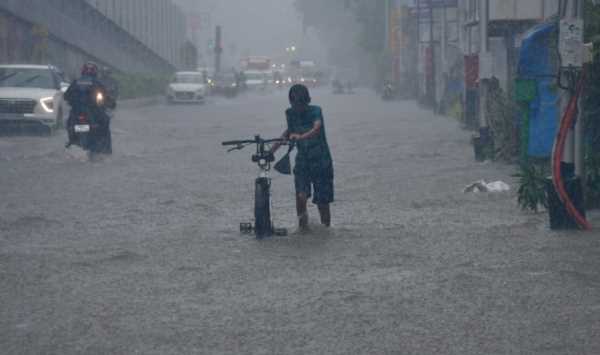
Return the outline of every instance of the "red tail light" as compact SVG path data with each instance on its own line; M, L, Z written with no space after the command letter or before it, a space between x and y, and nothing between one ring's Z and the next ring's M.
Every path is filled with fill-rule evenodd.
M87 123L87 119L86 115L82 114L79 117L79 122L82 123Z

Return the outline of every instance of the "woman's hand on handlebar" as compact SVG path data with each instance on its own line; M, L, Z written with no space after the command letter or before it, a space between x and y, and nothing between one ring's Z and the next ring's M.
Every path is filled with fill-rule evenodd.
M284 144L283 142L275 142L272 146L270 150L270 151L273 155L280 147L280 146ZM290 139L289 137L290 135L287 129L282 133L281 138L281 139L286 140Z

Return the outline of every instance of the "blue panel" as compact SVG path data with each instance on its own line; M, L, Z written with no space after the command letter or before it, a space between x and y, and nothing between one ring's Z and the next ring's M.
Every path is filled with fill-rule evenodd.
M557 54L552 53L551 45L557 30L556 23L545 23L534 28L525 35L520 52L518 73L521 79L534 79L537 83L537 97L530 103L529 138L528 155L535 157L550 157L558 125L559 113L559 99L555 79L550 76L556 76L556 70L552 63L552 57Z
M556 92L555 80L551 78L545 78L543 79L538 79L538 96L530 105L530 110L531 114L530 121L528 154L533 157L538 157L543 158L551 156L554 141L558 127L559 113L560 107L559 102L559 98Z

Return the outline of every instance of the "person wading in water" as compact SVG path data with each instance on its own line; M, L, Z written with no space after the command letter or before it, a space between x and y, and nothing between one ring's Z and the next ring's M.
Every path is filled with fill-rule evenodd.
M333 161L327 141L323 115L320 106L310 105L311 99L308 88L303 85L294 85L289 92L289 100L291 107L285 111L288 128L282 133L282 138L295 142L297 149L294 171L294 179L296 194L296 207L299 225L299 232L307 232L309 219L307 209L308 198L313 197L312 201L317 205L322 225L329 227L331 223L330 205L334 200L334 178ZM273 153L281 146L277 143L272 149Z

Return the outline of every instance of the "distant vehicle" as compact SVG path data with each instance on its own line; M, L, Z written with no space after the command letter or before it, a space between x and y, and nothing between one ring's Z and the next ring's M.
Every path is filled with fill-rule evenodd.
M240 88L238 86L238 79L234 73L221 73L215 78L214 83L214 87L213 89L215 94L219 94L224 96L230 98L237 96Z
M271 60L269 57L259 56L252 56L241 59L241 69L247 70L268 71L272 69Z
M169 103L202 103L205 101L206 91L206 85L202 73L198 72L177 72L172 81L167 88L166 96Z
M286 72L282 71L275 71L273 77L273 84L276 88L281 89L282 89L292 84L292 79Z
M269 84L273 83L273 72L270 70L245 70L244 74L246 78L246 85L249 90L263 90L267 88Z
M302 77L298 78L297 83L302 84L308 87L312 87L313 88L317 86L319 82L318 81L316 77L310 76L306 75L308 76L300 76Z
M54 130L64 126L64 115L69 109L63 98L63 94L70 85L64 81L62 74L56 67L48 65L20 65L0 65L0 126L32 126L46 128L51 134Z

